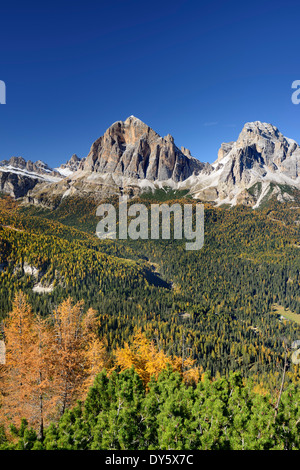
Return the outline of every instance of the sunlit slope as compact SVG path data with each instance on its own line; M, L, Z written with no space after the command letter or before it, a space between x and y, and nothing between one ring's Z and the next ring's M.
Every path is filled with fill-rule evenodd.
M101 241L94 235L97 222L95 202L70 200L54 211L33 207L17 206L12 200L2 200L0 225L4 226L0 232L2 265L1 280L1 304L2 316L8 311L13 293L18 288L25 289L35 310L40 309L45 316L60 301L70 295L76 300L84 299L87 306L93 306L99 313L102 325L100 333L108 339L109 347L113 348L129 340L138 329L145 331L149 338L154 338L165 350L178 355L185 351L197 360L198 365L214 374L221 373L227 374L230 370L241 370L243 374L264 377L276 382L278 375L278 360L281 361L283 335L291 342L300 338L300 326L295 322L280 322L276 316L271 314L272 305L276 303L293 311L297 316L300 312L299 293L299 232L297 203L290 206L275 202L260 210L243 207L221 208L205 205L205 236L203 249L189 253L185 248L185 240L113 240ZM142 202L150 210L152 203L183 204L197 202L173 191L169 199L161 193L130 202ZM42 278L37 280L30 272L25 273L17 268L22 262L37 269ZM49 292L37 292L34 288L37 283L54 288ZM117 204L117 199L105 201Z

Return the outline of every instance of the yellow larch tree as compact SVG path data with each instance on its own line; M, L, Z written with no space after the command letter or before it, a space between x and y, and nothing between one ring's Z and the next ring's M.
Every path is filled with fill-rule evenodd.
M31 426L38 430L42 439L44 426L58 419L67 408L75 404L77 399L84 399L95 377L105 367L106 355L106 349L103 341L99 341L99 323L96 311L90 308L85 314L82 301L74 305L71 299L67 299L55 309L52 316L44 319L33 313L24 295L21 291L15 297L12 310L4 324L4 334L6 350L5 364L1 365L0 406L0 421L5 425L11 423L18 427L24 417Z
M119 366L122 371L134 367L136 371L141 378L144 384L148 384L153 375L156 379L161 371L166 369L169 364L174 370L179 372L185 381L190 382L198 382L200 375L200 371L195 365L195 361L190 358L186 358L183 362L181 357L174 356L170 357L165 354L164 351L160 350L155 346L154 341L149 341L144 333L143 334L140 330L134 337L132 344L125 343L124 348L117 348L115 355L116 359L116 365Z
M32 426L39 427L40 434L42 436L45 416L49 402L48 383L49 374L46 370L49 363L44 359L49 356L45 346L45 326L42 319L35 317L25 296L22 292L18 292L15 296L12 310L4 323L4 334L6 349L5 363L2 367L1 396L1 406L0 410L1 420L18 426L24 417Z
M55 344L55 356L52 361L55 365L55 373L56 395L58 397L60 410L61 414L78 399L83 398L97 373L101 371L104 366L105 358L105 347L98 337L99 324L96 311L90 308L85 315L83 301L73 304L71 298L67 298L53 313L53 344Z

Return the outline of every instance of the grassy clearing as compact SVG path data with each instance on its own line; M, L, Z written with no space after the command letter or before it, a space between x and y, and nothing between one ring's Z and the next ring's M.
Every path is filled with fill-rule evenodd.
M297 314L293 312L289 309L277 304L273 304L272 309L272 313L279 315L285 318L285 319L293 321L299 324L300 324L300 315Z

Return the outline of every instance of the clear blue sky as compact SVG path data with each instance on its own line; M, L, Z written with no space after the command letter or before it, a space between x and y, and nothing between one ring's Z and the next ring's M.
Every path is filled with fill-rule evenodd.
M0 161L16 154L35 161L40 158L53 167L65 162L74 152L80 157L86 156L92 143L114 122L135 115L152 127L161 135L172 134L177 145L189 148L194 156L203 161L215 161L220 143L236 139L245 122L257 120L273 123L287 136L300 142L300 106L291 104L292 82L300 78L300 1L196 1L164 0L148 2L128 0L101 1L85 0L39 2L17 1L1 3L0 56L0 80L5 81L7 89L7 105L0 105Z

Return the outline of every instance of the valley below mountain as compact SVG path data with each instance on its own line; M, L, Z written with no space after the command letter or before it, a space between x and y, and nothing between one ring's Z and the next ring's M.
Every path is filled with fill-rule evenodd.
M299 365L292 361L293 345L300 337L300 249L300 193L298 187L298 146L270 125L257 122L246 124L237 141L222 145L215 163L202 163L185 148L177 149L171 136L161 137L135 117L114 124L92 146L87 156L81 159L75 153L65 164L53 169L41 161L33 163L16 156L0 164L0 367L4 421L18 419L15 395L19 390L6 381L21 368L5 368L5 356L10 360L18 350L7 347L7 356L3 354L8 322L16 315L27 315L39 333L28 339L28 351L32 351L32 342L40 348L39 336L43 330L45 343L54 323L66 321L66 338L70 338L73 326L82 322L87 341L80 345L77 336L70 357L81 359L78 368L72 372L65 413L60 412L65 390L60 395L53 385L53 370L57 370L56 383L61 383L63 359L51 364L49 380L44 382L44 401L55 399L56 410L45 411L45 438L31 437L37 448L109 448L115 444L100 437L110 428L107 417L115 413L131 385L130 398L124 409L131 409L133 401L143 392L146 402L161 387L163 397L159 405L161 411L182 392L191 404L197 392L203 398L194 415L189 411L180 411L182 438L196 448L244 448L245 443L236 421L241 415L240 405L246 398L250 409L243 410L244 434L248 440L247 448L299 448L299 414L297 389L300 378ZM98 202L117 204L121 194L128 194L128 206L139 202L149 209L154 204L204 204L204 246L198 250L188 252L182 239L99 239L96 235ZM83 406L88 408L93 396L98 404L107 399L106 389L114 390L106 411L99 408L96 421L75 407L80 390L77 380L83 370L83 362L92 388L87 392ZM40 377L32 379L37 363L27 365L23 376L30 379L29 407L22 408L30 425L37 430L39 413L32 412L40 407ZM142 431L125 445L131 449L165 445L154 436L165 427L159 422L159 409L152 424L155 429L147 441L140 437L147 434L140 411L136 409L134 422L140 422ZM212 428L202 431L212 419L220 424L219 436L207 445L206 439ZM57 357L43 346L46 365ZM195 421L185 419L201 419L201 432L192 435ZM79 436L87 436L78 443L73 436L73 429L80 429ZM50 346L62 354L66 354L55 341ZM96 324L97 337L90 333ZM19 328L10 330L10 334L18 334ZM123 429L116 416L117 429ZM230 419L227 410L234 406ZM71 431L65 434L66 421ZM209 400L217 394L220 401ZM61 337L56 330L53 338ZM129 422L126 414L124 427ZM207 418L206 403L210 413ZM174 373L167 368L175 367Z

